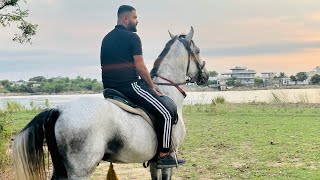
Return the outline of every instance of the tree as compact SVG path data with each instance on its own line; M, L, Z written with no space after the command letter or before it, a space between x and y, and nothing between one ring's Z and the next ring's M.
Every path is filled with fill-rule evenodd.
M297 80L298 81L302 82L308 78L308 76L306 72L299 72L296 74Z
M235 77L230 78L232 79L227 80L226 84L229 86L234 86L238 83L236 83L237 81Z
M259 86L263 84L263 79L259 78L255 78L254 80L254 84L259 87L261 87Z
M290 78L291 81L295 82L295 85L297 83L297 79L296 76L291 75Z
M23 1L21 0L0 0L0 24L4 27L10 26L12 22L13 23L17 24L17 28L21 31L21 34L15 34L13 40L21 44L27 42L27 43L31 43L31 37L35 35L36 33L37 27L38 25L30 23L25 19L29 16L29 11L20 9L19 2ZM13 8L14 9L12 12L8 12L5 10Z
M286 76L284 72L280 72L279 78L285 78Z
M40 82L42 82L46 80L46 78L42 76L35 76L37 77L33 77L28 80L29 81L35 81L39 83Z
M314 84L320 84L320 75L319 74L315 74L315 75L311 77L311 83Z
M209 71L209 75L210 77L214 77L218 76L218 73L215 71Z
M11 83L9 80L1 80L0 83L0 85L2 85L6 88L10 87Z

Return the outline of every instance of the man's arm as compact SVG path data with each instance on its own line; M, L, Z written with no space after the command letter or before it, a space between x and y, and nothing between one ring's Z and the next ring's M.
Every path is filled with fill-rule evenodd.
M151 78L147 68L144 62L143 55L135 55L133 56L134 60L135 66L139 76L149 85L152 90L153 90L160 96L162 95L156 88Z

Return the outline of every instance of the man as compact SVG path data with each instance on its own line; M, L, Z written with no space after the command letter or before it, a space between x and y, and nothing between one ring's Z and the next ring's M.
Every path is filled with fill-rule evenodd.
M105 36L102 42L100 61L101 59L102 77L104 88L112 88L121 92L136 104L142 107L155 116L157 120L155 124L158 142L158 153L157 168L173 167L176 166L176 159L170 155L171 135L173 119L175 112L165 104L164 100L161 98L162 94L156 88L145 65L142 53L142 47L140 38L135 32L137 31L136 27L138 23L136 9L127 5L121 5L118 10L118 19L117 24L114 29ZM185 160L177 160L178 164L183 164Z

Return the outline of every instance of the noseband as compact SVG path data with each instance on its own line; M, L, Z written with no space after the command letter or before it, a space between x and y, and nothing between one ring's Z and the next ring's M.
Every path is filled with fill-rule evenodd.
M186 76L190 77L185 82L179 83L175 83L171 80L160 75L155 75L158 76L160 78L165 80L169 82L170 83L154 83L157 85L163 85L174 86L183 94L184 98L187 96L185 92L179 85L185 85L186 83L193 82L191 77L188 74L191 60L191 56L193 56L198 70L198 74L196 76L196 80L202 73L203 68L204 70L205 65L205 61L203 61L203 65L201 65L197 59L195 54L191 48L191 43L194 45L194 43L193 41L189 42L183 38L179 37L178 40L183 44L186 49L188 53L188 63L187 65Z

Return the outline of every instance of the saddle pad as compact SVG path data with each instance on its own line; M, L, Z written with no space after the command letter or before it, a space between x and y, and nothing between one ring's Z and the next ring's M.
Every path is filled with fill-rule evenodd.
M152 127L153 129L154 127L152 121L149 116L148 116L146 112L145 112L140 108L134 108L121 102L114 99L107 98L106 100L118 106L124 110L130 113L134 114L139 115L145 119Z

